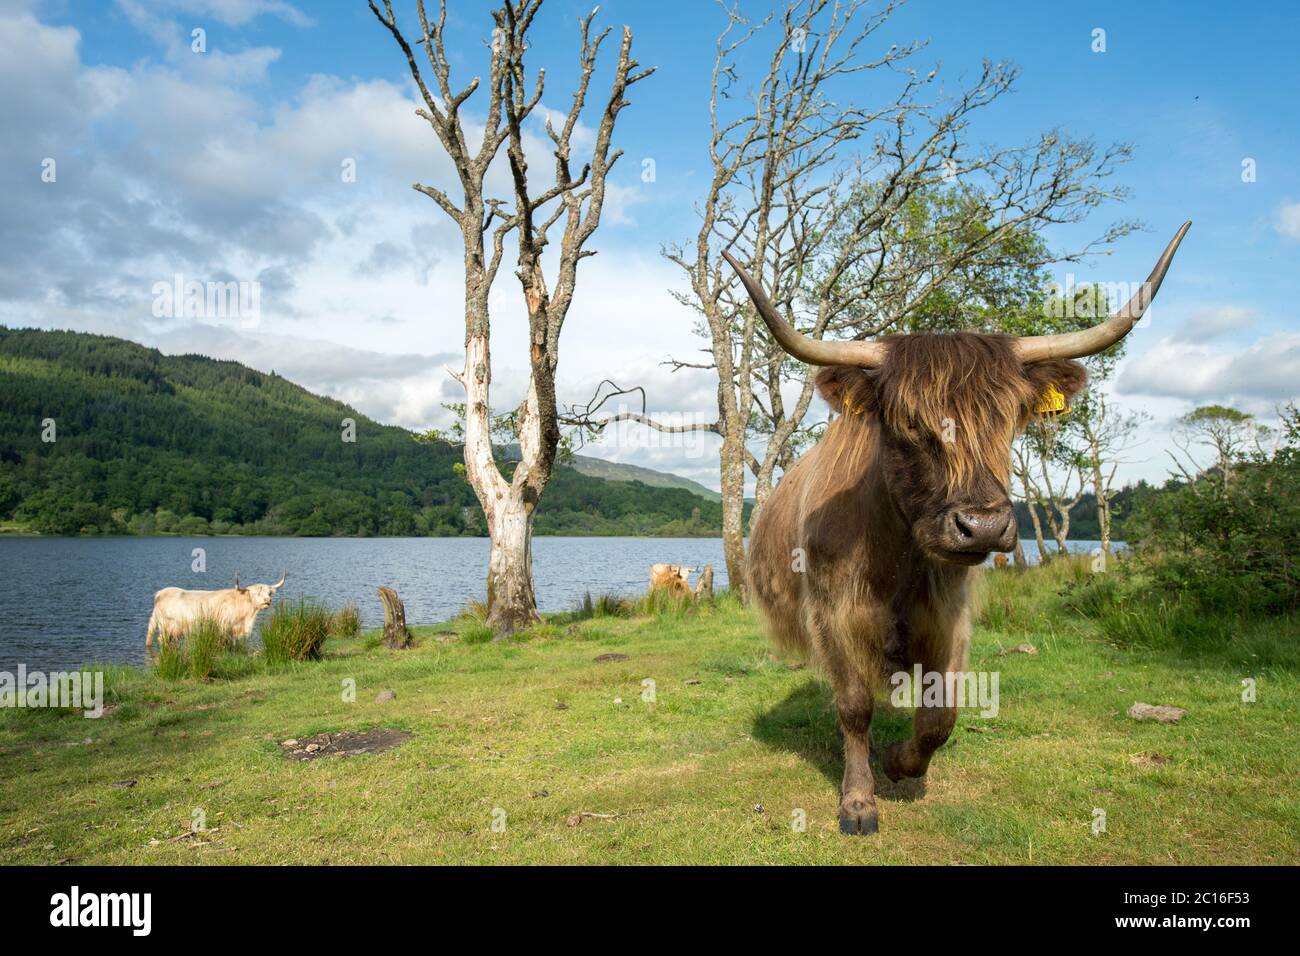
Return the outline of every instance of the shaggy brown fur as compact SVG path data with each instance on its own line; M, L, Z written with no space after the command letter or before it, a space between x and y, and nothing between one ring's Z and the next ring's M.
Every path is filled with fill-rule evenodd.
M751 588L778 646L808 658L828 677L847 749L840 826L848 833L870 833L876 830L875 788L867 761L873 692L893 672L919 662L927 672L964 669L970 628L967 600L969 566L942 552L940 519L949 508L1006 505L1011 443L1049 383L1070 397L1083 388L1086 373L1076 361L1053 361L1021 366L1006 336L962 333L889 337L886 360L878 370L839 366L822 369L815 380L819 392L837 414L820 442L788 472L767 501L752 532L749 565ZM912 739L887 749L883 765L891 778L924 775L932 752L946 740L957 715L952 708L917 708Z

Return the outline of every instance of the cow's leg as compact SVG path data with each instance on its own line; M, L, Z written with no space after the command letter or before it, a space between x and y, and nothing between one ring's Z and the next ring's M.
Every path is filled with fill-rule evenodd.
M842 782L839 821L841 832L850 835L869 835L878 832L878 817L874 792L874 780L869 764L869 747L873 702L870 690L863 682L850 678L844 685L835 689L835 702L838 722L843 736L845 765Z
M920 777L926 774L932 754L947 741L956 723L956 702L946 694L939 706L919 706L914 710L912 735L907 741L893 743L886 749L883 767L891 780L897 781L905 777ZM964 670L970 630L968 613L963 613L945 634L928 633L920 656L923 669L927 674L959 671Z
M956 721L956 707L946 700L943 705L930 707L920 706L914 711L912 736L908 740L891 744L885 751L884 769L891 780L897 781L905 777L920 777L926 774L932 754L947 741Z
M873 710L872 690L836 640L822 641L828 679L832 687L837 718L843 736L845 765L842 782L839 822L841 832L850 835L869 835L878 832L878 818L874 792L874 781L869 762L870 728Z

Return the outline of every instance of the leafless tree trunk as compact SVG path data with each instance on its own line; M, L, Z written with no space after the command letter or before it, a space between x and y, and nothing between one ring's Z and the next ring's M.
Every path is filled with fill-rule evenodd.
M1066 471L1060 493L1054 487L1051 470L1047 458L1041 458L1039 462L1044 489L1046 493L1046 503L1044 507L1047 523L1057 546L1057 554L1062 555L1068 554L1067 540L1069 532L1071 511L1081 500L1085 490L1085 475L1080 467L1072 467ZM1073 479L1075 479L1075 490L1072 495L1069 490Z
M1100 389L1089 393L1076 409L1080 431L1085 448L1092 490L1096 500L1101 546L1104 553L1111 554L1112 522L1111 502L1114 496L1114 478L1123 452L1129 448L1139 423L1146 417L1145 413L1124 414L1109 404Z
M1038 511L1039 506L1046 508L1042 492L1033 473L1033 459L1028 442L1023 436L1013 444L1012 475L1020 484L1022 497L1026 505L1031 518L1038 555L1039 564L1045 564L1049 559L1042 524Z
M412 636L406 624L404 605L395 590L382 585L377 590L384 612L384 645L391 649L402 649L410 647L412 643Z
M542 70L530 87L525 61L529 32L542 0L509 0L493 10L485 122L480 143L469 142L460 110L481 85L477 76L460 90L453 89L445 44L446 2L441 3L437 21L429 21L423 0L416 1L421 46L436 80L436 94L426 85L419 58L397 23L390 0L383 0L383 12L370 0L369 7L400 47L425 106L416 113L429 124L454 166L461 202L435 186L415 184L414 189L432 198L460 229L464 250L465 365L455 376L466 392L464 459L467 477L483 509L491 542L487 585L488 623L500 638L538 620L530 557L536 509L553 469L560 435L555 393L560 334L575 288L579 261L595 252L582 248L600 223L608 173L622 153L611 149L612 134L628 88L654 71L638 70L631 56L632 34L625 26L608 98L603 104L589 159L576 175L572 170L571 143L584 108L601 43L610 32L590 33L595 11L580 20L579 76L568 112L557 130L548 116L544 127L554 147L554 177L542 188L531 183L522 130L544 93ZM494 459L492 439L490 293L510 237L517 249L517 274L527 308L530 339L528 384L517 417L520 460L508 479ZM486 173L504 145L514 194L503 199L485 195ZM541 264L550 228L564 220L554 287L550 291Z
M713 583L714 573L712 565L706 565L702 570L693 591L693 596L695 600L712 600L713 596Z

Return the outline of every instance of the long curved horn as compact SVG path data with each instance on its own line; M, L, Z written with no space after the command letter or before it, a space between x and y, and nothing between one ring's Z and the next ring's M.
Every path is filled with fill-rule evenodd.
M1086 357L1103 351L1127 335L1146 310L1159 288L1167 270L1183 238L1192 224L1190 220L1182 225L1158 260L1148 278L1123 308L1108 319L1087 329L1068 333L1020 337L1015 340L1013 347L1020 361L1027 363L1052 359L1069 359Z
M879 342L833 341L820 340L798 332L783 319L762 289L730 253L723 250L722 255L735 271L746 289L759 314L781 347L792 356L809 364L824 366L831 365L851 365L867 368L878 368L885 359L885 346Z
M271 586L273 590L282 587L284 583L286 578L287 572L282 571L282 576L280 580L275 584Z

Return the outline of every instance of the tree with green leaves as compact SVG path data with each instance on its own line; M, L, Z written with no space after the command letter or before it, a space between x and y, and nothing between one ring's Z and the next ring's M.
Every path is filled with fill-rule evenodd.
M1183 477L1190 483L1194 483L1197 473L1213 468L1218 470L1226 483L1232 481L1234 461L1241 455L1249 451L1262 451L1271 434L1270 429L1258 422L1255 416L1228 406L1214 404L1199 407L1179 417L1174 430L1174 439L1185 457L1181 460L1175 453L1169 452ZM1205 465L1198 464L1193 448L1210 448L1214 456L1213 462Z

